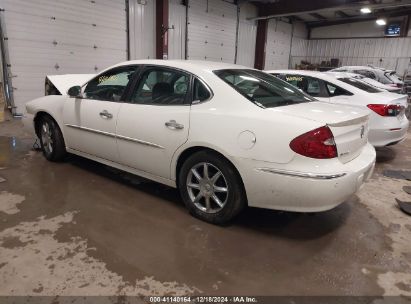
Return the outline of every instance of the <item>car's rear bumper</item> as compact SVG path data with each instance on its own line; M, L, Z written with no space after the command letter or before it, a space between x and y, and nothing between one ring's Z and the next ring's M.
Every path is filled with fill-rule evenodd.
M392 118L396 120L394 124L390 123L383 126L383 128L373 128L369 130L369 142L375 147L381 147L391 145L398 143L402 141L406 138L409 125L409 121L405 116L401 121L396 118Z
M335 171L326 173L301 172L293 170L277 169L273 163L266 163L250 160L241 162L240 170L246 190L249 206L280 210L303 212L318 212L331 209L342 203L355 193L372 174L374 168L376 156L375 149L369 144L367 144L360 155L352 161L344 164L335 159Z

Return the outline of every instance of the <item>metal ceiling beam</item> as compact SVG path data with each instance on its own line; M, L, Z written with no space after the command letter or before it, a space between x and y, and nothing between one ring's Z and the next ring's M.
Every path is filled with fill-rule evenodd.
M391 8L411 7L411 0L404 0L401 2L396 2L389 4L365 4L364 1L354 0L315 0L309 1L293 0L289 0L286 2L281 1L274 3L263 3L253 2L257 5L259 12L259 17L253 18L247 18L252 20L276 18L283 17L287 17L292 15L296 16L306 14L326 12L333 12L336 10L359 10L366 5L368 7L374 10L385 8L393 9Z
M411 15L411 5L409 8L390 11L385 11L384 13L376 12L367 15L355 16L350 17L342 18L329 19L325 21L318 21L306 22L307 26L310 28L329 26L336 25L351 23L361 22L375 20L378 18L387 17L385 18L400 17Z
M305 20L297 16L293 16L295 15L289 17L291 18L291 19L295 21L301 22L305 22Z
M327 20L327 18L323 16L318 13L311 13L310 15L315 18L319 20Z
M335 15L341 18L346 18L353 17L344 12L339 10L338 9L335 13Z

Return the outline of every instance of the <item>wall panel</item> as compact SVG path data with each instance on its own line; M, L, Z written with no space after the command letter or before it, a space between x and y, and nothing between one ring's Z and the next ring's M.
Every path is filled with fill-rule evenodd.
M242 65L250 67L254 67L255 51L257 28L257 21L253 20L249 20L246 18L256 17L258 13L257 8L253 5L249 3L244 3L240 5L239 25L238 40L237 55L237 59L236 63Z
M186 7L181 4L181 0L169 0L169 27L173 27L168 32L168 44L169 42L168 51L168 59L185 59L185 49L186 27Z
M124 0L105 0L93 1L71 0L0 0L0 6L5 10L1 13L2 24L9 56L7 64L11 65L8 72L13 84L14 106L13 112L17 114L24 112L24 104L34 98L44 96L44 84L46 75L76 73L95 73L109 66L127 59L126 9Z
M283 69L288 68L289 64L290 52L291 47L292 25L288 23L273 19L270 19L268 24L267 39L266 48L265 69L269 70L272 69Z
M155 0L151 0L139 1L140 3L136 0L129 0L129 28L130 50L130 59L151 59L156 58L156 44L155 35L156 31L155 16Z
M235 59L236 32L237 30L237 6L222 0L190 0L188 10L188 36L187 59L219 61L234 63Z
M319 39L309 40L308 45L308 49L306 59L312 63L320 64L323 61L329 60L332 58L339 58L341 65L367 65L369 64L395 70L401 75L404 73L407 68L411 55L411 37L405 37L403 38L378 38L356 39ZM292 61L297 61L301 58L294 57Z

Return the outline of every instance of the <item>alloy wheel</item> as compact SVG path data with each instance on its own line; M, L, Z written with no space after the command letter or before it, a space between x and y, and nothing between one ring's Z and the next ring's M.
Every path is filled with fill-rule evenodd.
M47 122L43 122L41 126L41 136L42 144L44 149L47 154L51 154L53 151L53 143L52 134L50 126Z
M222 172L215 166L210 163L204 162L197 164L191 168L187 176L186 185L191 202L200 210L207 213L216 213L223 209L227 202L228 198L229 190L227 182Z

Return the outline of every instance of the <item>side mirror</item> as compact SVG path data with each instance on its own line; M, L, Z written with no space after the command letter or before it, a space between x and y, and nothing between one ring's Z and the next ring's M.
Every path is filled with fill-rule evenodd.
M70 88L67 93L68 95L69 96L73 98L82 98L81 93L81 87L79 86L74 86Z

